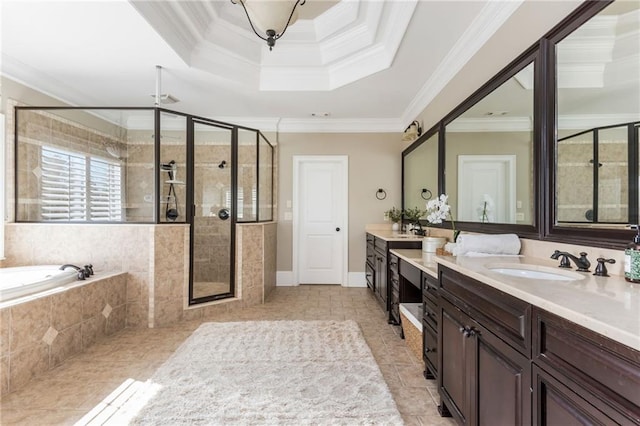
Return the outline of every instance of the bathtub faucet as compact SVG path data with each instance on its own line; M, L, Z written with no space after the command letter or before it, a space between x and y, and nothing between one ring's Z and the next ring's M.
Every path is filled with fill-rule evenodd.
M74 269L78 272L77 273L78 280L85 280L87 275L85 269L83 269L77 266L70 264L64 264L66 265L62 265L59 269L64 270L69 267Z

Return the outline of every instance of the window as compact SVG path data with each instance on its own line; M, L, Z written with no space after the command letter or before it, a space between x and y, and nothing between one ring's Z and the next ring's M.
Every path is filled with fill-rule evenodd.
M42 147L41 181L42 219L48 221L122 221L122 170L120 164L95 157L90 157L49 147Z

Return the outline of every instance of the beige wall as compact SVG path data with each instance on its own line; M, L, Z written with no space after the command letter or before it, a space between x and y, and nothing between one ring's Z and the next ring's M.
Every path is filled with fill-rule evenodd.
M513 60L527 49L582 3L582 1L547 1L525 0L509 19L449 82L426 107L419 115L418 120L422 122L424 129L428 129L444 117Z
M279 177L278 186L279 200L277 270L282 271L292 271L292 221L283 219L286 212L291 212L291 208L286 208L288 200L292 200L293 156L300 155L348 155L349 166L349 272L364 272L365 256L365 224L383 222L383 213L393 206L400 207L401 199L400 159L403 147L399 134L326 134L280 134L278 147L279 157ZM388 197L382 201L375 198L377 188L384 188Z

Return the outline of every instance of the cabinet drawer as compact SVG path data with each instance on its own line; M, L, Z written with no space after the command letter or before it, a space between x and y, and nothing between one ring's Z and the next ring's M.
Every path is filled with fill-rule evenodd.
M375 238L375 240L374 244L376 249L382 252L386 255L387 249L387 242L384 240L379 238Z
M369 244L373 245L374 243L375 237L372 235L367 233L366 236L366 243Z
M421 288L421 271L416 267L401 259L400 258L399 273L403 277L414 286L419 289Z
M434 329L431 328L427 322L423 321L423 358L429 369L434 375L437 375L437 334Z
M421 275L423 275L423 287L422 285L423 296L430 299L434 305L437 305L438 293L438 284L436 279L425 273Z
M398 257L392 254L390 254L388 260L389 258L389 268L391 272L397 275L399 270L398 265Z
M366 254L366 262L372 265L374 265L375 261L375 252L373 244L369 244L367 245Z
M390 277L390 285L394 292L399 293L399 276L394 274L391 274Z
M521 300L450 269L440 266L439 271L440 281L439 296L449 298L457 306L486 327L490 329L507 343L511 345L526 356L531 356L531 305Z
M565 382L576 392L584 391L584 398L599 401L608 401L608 405L623 416L623 423L629 422L640 423L640 352L605 337L569 321L538 308L533 308L533 358L535 363L548 370L558 377L566 378Z
M430 305L428 304L423 302L423 321L427 323L432 327L437 330L438 323L438 319L437 308L436 310L432 309Z

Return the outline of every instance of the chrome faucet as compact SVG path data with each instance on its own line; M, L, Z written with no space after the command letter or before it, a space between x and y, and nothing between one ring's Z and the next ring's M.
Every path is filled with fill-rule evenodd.
M58 269L63 270L64 270L68 268L72 268L76 270L77 272L77 276L78 280L85 280L88 275L89 277L89 275L85 269L79 267L72 264L66 264L62 266Z
M556 249L550 258L555 259L561 258L561 261L559 267L564 268L572 268L568 259L572 259L577 268L577 271L584 272L590 272L589 268L591 265L590 261L587 258L587 252L581 252L579 258L567 252L562 252Z

